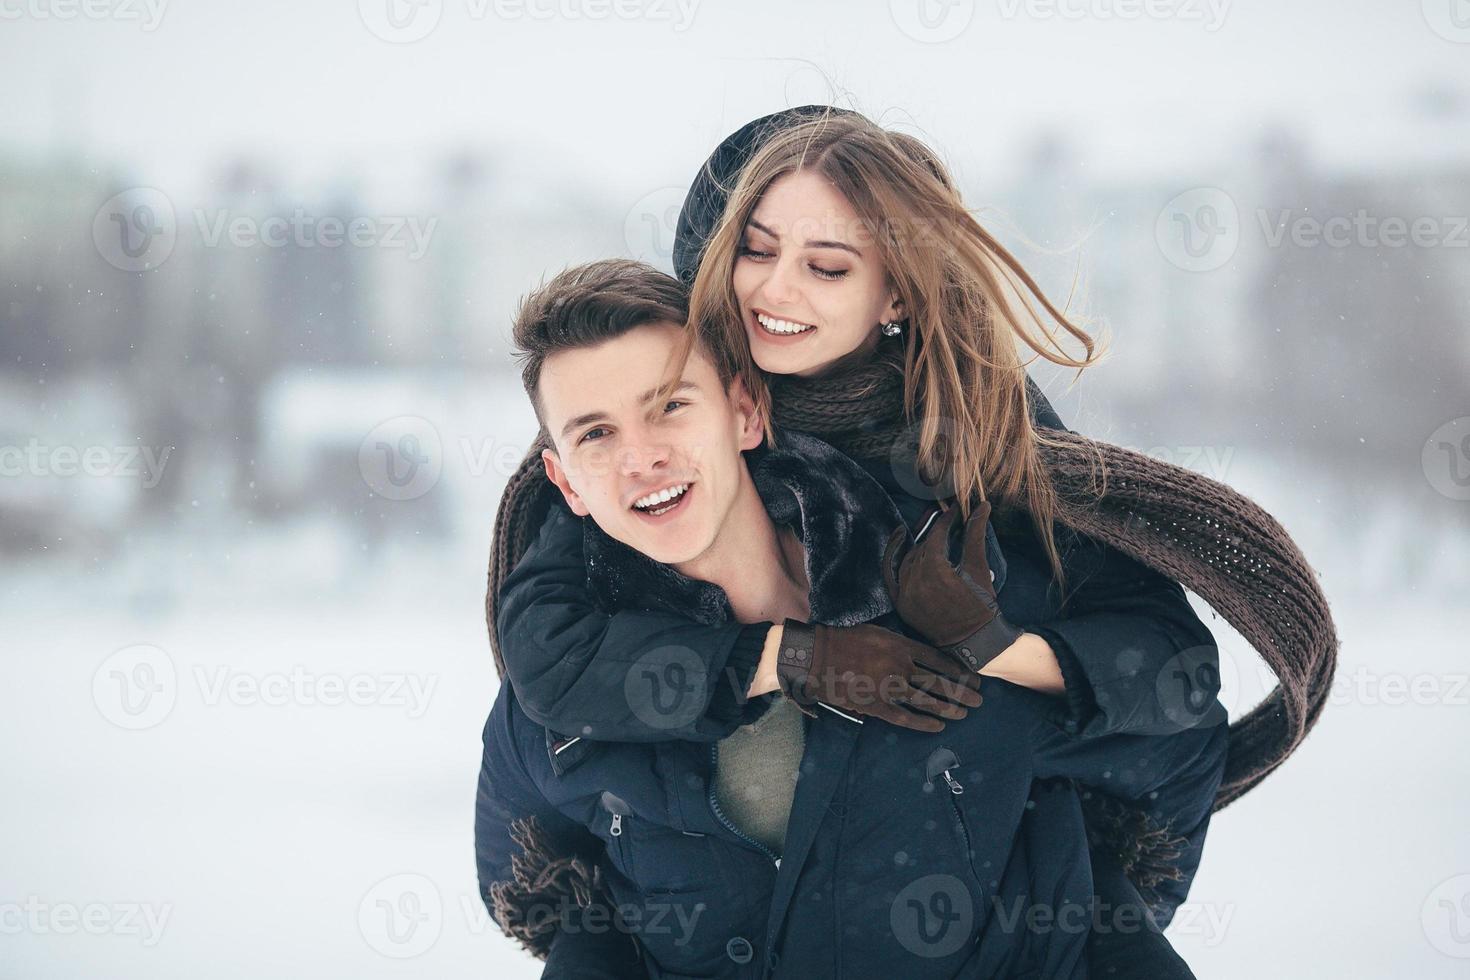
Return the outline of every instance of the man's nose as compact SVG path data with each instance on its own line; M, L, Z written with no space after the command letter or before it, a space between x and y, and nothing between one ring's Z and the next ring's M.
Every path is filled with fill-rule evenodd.
M620 448L620 466L623 473L629 476L638 476L667 467L671 455L669 446L654 440L648 440L636 445L626 445Z

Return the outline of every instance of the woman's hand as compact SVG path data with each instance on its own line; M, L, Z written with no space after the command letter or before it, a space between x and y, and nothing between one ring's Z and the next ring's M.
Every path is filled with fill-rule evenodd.
M964 548L958 568L948 558L948 542L959 507L941 505L923 521L916 542L911 544L906 526L895 529L885 552L883 571L895 608L904 621L935 646L952 654L977 672L1002 655L1023 635L1001 615L986 552L986 531L991 511L988 501L980 501L972 511L964 528Z
M819 702L840 709L879 718L898 726L929 733L941 731L946 721L965 719L968 708L978 708L982 702L979 677L934 647L870 623L840 627L785 620L776 673L783 692L807 714L815 715L814 706Z

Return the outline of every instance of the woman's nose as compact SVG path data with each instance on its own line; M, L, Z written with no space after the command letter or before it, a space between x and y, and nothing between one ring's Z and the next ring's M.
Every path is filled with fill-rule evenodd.
M777 261L764 285L764 291L768 305L779 306L795 305L801 295L796 282L796 262Z

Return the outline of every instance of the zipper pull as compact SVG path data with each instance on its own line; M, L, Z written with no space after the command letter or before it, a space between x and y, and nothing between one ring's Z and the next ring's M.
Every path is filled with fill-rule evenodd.
M951 776L950 770L956 768L960 765L960 761L954 751L947 747L941 746L930 754L927 760L926 767L925 791L932 791L933 784L936 777L942 774L945 781L953 794L958 795L963 792L963 786Z
M615 837L622 835L622 820L625 815L631 815L631 809L625 801L610 792L604 792L601 796L601 804L612 816L610 834Z

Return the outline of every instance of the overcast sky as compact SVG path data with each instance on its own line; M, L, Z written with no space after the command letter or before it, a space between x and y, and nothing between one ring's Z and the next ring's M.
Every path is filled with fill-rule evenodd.
M581 174L619 194L689 180L692 166L732 127L785 105L826 100L834 83L843 101L927 136L961 171L1002 172L1041 128L1061 128L1085 151L1083 164L1098 174L1172 170L1230 156L1266 120L1284 120L1319 152L1349 164L1442 153L1464 137L1466 116L1447 126L1446 115L1470 100L1470 33L1448 18L1450 0L1417 2L1152 0L1161 17L1124 17L1130 0L893 0L837 4L716 0L581 0L336 0L330 3L95 0L110 16L58 18L68 0L0 0L1 155L34 158L66 145L102 165L127 164L152 182L194 185L241 154L264 160L293 181L361 171L407 185L453 148L478 145L494 153L510 174ZM383 40L428 27L428 35L407 44Z

